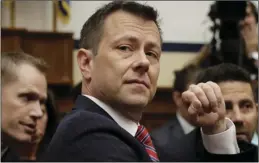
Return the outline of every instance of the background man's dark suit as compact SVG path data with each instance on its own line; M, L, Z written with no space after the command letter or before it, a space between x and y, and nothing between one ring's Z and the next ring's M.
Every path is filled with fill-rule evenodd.
M152 140L156 142L156 146L157 145L162 147L167 146L169 141L174 144L174 142L179 140L179 138L183 137L185 134L181 126L179 121L178 120L176 115L174 115L166 124L159 128L152 131L151 134Z
M155 130L151 134L152 140L156 149L161 160L170 162L171 161L182 161L186 162L191 161L207 161L205 160L214 161L220 161L243 162L254 162L252 161L258 162L258 147L253 145L249 143L239 141L238 144L242 152L234 157L226 155L214 155L207 153L204 147L202 142L200 128L195 129L190 133L185 136L184 132L180 123L175 115L173 118L160 128Z
M236 155L224 155L210 154L205 150L202 142L200 128L197 128L189 134L184 137L183 137L178 141L174 141L174 144L170 141L167 146L165 146L162 148L156 144L156 141L153 141L155 146L159 153L158 153L160 157L163 161L181 161L185 162L194 161L196 162L201 161L210 161L221 162L219 161L228 162L258 162L258 150L257 146L252 145L252 144L240 141L238 141L238 143L241 153L240 153Z
M50 144L44 159L43 161L130 161L134 162L139 161L151 161L143 146L131 135L123 129L104 111L96 104L85 96L79 96L76 102L74 110L62 120ZM186 161L184 160L197 161L197 156L188 153L186 149L192 141L188 137L180 142L173 144L168 144L168 148L161 149L157 145L157 151L159 155L160 161ZM230 156L230 155L218 157L218 155L213 155L206 153L202 145L201 137L199 137L199 146L192 146L195 150L200 152L199 160L206 161L213 161L215 157L219 161L238 160L243 157L242 154ZM246 157L252 157L249 152L243 153ZM182 152L180 151L186 150L186 152Z

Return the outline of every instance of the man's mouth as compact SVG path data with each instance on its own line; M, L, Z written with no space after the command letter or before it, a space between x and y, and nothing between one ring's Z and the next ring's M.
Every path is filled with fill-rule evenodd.
M136 80L130 80L125 83L130 84L137 84L142 85L149 89L150 87L150 83L143 80L139 80L135 79Z
M29 134L35 134L36 130L36 124L30 123L32 124L21 122L20 124L22 125L25 130L25 132L27 132Z

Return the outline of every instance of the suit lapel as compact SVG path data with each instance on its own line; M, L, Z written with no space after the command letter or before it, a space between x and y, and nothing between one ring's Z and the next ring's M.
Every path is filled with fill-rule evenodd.
M106 117L114 121L115 122L113 118L98 105L90 99L88 97L81 95L79 95L76 100L75 105L73 109L74 110L78 109L82 109L90 112L97 113Z
M86 96L81 95L77 97L74 108L72 109L75 110L82 109L87 111L99 114L104 116L112 120L117 124L117 122L115 122L113 118L98 105ZM127 132L128 137L132 137L132 140L134 140L134 143L139 144L143 152L143 156L142 161L151 161L150 158L145 149L139 142L126 131L122 128L125 132L126 134Z
M182 127L179 122L176 116L172 119L172 125L169 125L172 127L170 127L172 132L170 132L174 134L172 135L177 138L181 138L184 134L185 136L185 134Z

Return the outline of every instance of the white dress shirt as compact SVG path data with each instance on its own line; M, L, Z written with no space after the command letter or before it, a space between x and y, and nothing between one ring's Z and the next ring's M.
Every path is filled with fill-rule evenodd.
M83 95L85 96L92 100L94 102L99 106L114 119L115 122L119 124L118 125L128 132L134 137L136 133L138 128L138 124L127 118L120 113L116 111L109 106L98 99L92 96L87 95Z
M228 118L226 118L227 122L227 130L224 132L218 134L212 135L206 135L201 131L203 139L203 142L205 149L211 153L220 154L235 154L240 152L240 150L237 143L236 136L236 131L235 126L232 121ZM188 134L195 129L195 126L194 126L187 121L187 120L183 118L179 112L177 112L176 115L177 119L178 119L181 126L185 134Z
M185 118L183 118L179 112L176 112L176 116L185 134L188 134L195 129L195 126L194 126L188 122Z
M227 120L227 130L221 133L213 135L207 135L203 134L202 130L201 130L203 141L204 146L208 152L216 154L236 154L240 152L237 142L236 137L235 125L233 123L230 119L226 118ZM90 99L94 102L99 106L113 118L115 122L134 137L136 133L138 128L138 124L135 122L127 118L109 106L98 99L92 96L87 95L83 95Z
M258 134L255 132L252 139L251 143L258 146Z

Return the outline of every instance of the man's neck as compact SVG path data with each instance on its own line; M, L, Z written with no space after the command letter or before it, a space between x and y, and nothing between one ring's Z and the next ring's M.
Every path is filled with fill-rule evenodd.
M82 95L88 97L90 99L98 105L99 105L99 107L103 109L106 113L112 117L114 121L118 123L121 127L127 131L133 136L135 136L136 132L137 132L137 128L139 123L133 120L127 116L126 116L120 112L116 109L115 109L109 105L108 105L104 102L100 100L95 97L88 95Z
M20 159L21 160L36 160L37 151L38 147L38 144L34 143L23 143L13 140L5 139L4 141L2 138L2 144L6 147L10 148L10 150L14 152ZM12 139L11 137L10 139Z
M255 132L251 141L251 143L258 146L258 134L259 133Z

